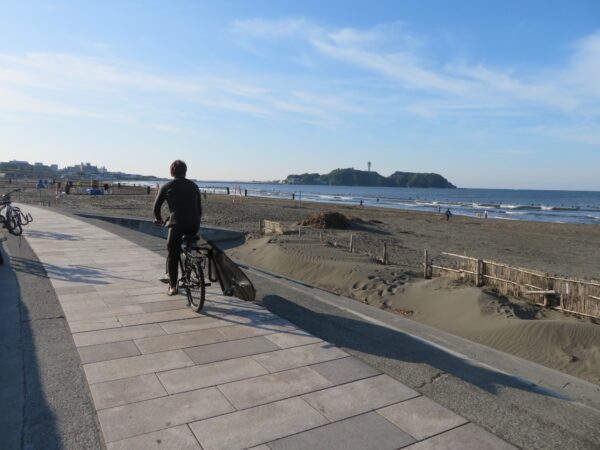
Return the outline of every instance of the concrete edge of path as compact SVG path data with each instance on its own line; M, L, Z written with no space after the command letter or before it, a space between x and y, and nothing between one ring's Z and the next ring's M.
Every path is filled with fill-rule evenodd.
M16 280L18 300L19 348L22 359L21 372L11 373L12 383L21 383L22 406L20 427L13 432L19 434L21 445L17 448L32 449L96 449L105 448L92 399L77 350L55 292L42 264L25 239L10 236L4 244L6 251L3 270L9 270Z
M166 238L167 234L167 229L163 227L157 226L150 220L145 218L123 217L111 215L69 211L72 214L81 218L95 219L104 221L118 225L147 234L158 237ZM201 226L200 233L204 239L214 242L225 243L231 241L237 241L244 238L245 234L234 230L216 227L209 227Z

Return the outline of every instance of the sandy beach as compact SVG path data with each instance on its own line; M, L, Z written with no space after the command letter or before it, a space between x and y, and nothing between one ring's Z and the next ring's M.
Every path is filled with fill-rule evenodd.
M221 195L209 195L204 201L203 225L229 228L246 232L246 243L228 251L241 261L317 285L349 296L357 300L410 318L596 383L600 385L600 326L589 319L578 318L498 296L491 292L444 279L422 280L422 251L427 248L435 257L443 251L469 255L560 275L590 279L600 279L600 226L479 219L455 216L449 221L437 214L351 206L340 206L249 197L235 199ZM57 206L69 210L150 218L154 192L147 194L142 189L124 188L121 192L106 196L62 195ZM351 231L327 232L325 242L319 242L317 231L298 237L297 232L280 236L263 237L259 235L259 220L264 219L279 221L294 231L299 221L312 214L324 211L337 211L356 220ZM391 265L383 266L374 259L386 242ZM39 203L39 194L32 189L21 194L21 202ZM351 232L359 253L349 253L346 247Z

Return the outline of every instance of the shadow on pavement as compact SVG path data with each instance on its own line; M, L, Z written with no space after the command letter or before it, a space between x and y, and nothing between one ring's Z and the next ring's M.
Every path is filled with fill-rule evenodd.
M45 449L63 449L104 448L90 392L81 367L81 361L62 310L47 274L26 241L19 244L17 239L10 239L6 244L11 256L5 256L5 266L0 266L0 274L9 274L13 281L15 313L0 327L2 360L0 372L0 389L9 382L13 391L20 394L20 406L15 408L0 399L0 448ZM18 351L8 355L8 338L18 342ZM19 422L6 431L8 417L19 416ZM4 305L8 296L0 295L0 305ZM0 314L0 321L10 316ZM15 439L9 443L6 436L11 436Z
M56 417L46 400L46 394L42 387L44 383L42 379L51 375L44 374L38 364L39 357L35 342L34 324L28 310L21 302L21 290L10 262L9 258L4 256L5 265L0 267L0 288L2 292L0 296L0 334L2 345L0 345L0 359L2 363L0 394L0 403L2 407L0 418L1 448L38 448L57 449L63 446L56 425Z
M278 295L265 295L262 302L269 310L283 317L289 317L300 327L340 347L358 351L367 354L418 364L427 364L445 373L452 375L495 395L500 387L509 387L556 398L566 399L560 395L503 373L470 363L466 360L403 332L364 321L313 311Z
M100 285L111 283L106 278L115 278L124 279L110 274L105 271L84 266L60 266L47 263L43 263L38 260L34 259L19 257L12 257L12 266L16 271L26 273L38 277L72 282L76 283Z
M26 236L41 239L53 240L66 241L77 241L82 240L78 237L58 232L39 231L27 230Z

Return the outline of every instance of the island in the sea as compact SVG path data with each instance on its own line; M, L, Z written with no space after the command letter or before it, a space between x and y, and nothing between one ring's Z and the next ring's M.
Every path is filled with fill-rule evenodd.
M373 187L401 187L424 188L457 188L443 176L435 173L416 173L396 171L389 176L385 177L374 171L368 171L358 170L351 168L344 169L336 169L327 174L309 173L297 175L289 175L285 180L285 184L308 185L360 186Z

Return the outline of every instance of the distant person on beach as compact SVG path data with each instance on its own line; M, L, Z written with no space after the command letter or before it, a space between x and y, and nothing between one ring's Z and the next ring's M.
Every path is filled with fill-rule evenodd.
M452 216L452 213L448 207L445 213L446 219L448 222Z
M201 219L202 212L201 197L199 187L193 182L186 179L187 167L184 161L176 160L170 165L170 173L173 179L162 186L154 202L154 208L155 224L164 224L161 214L161 208L166 199L170 213L168 221L168 234L167 243L168 255L167 260L169 284L168 295L177 295L178 264L184 235L195 235L198 231Z
M45 187L44 182L43 184L43 180L40 179L37 184L36 187L36 189L44 189Z

